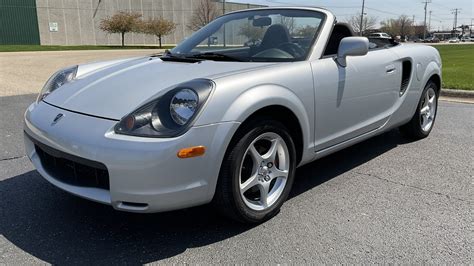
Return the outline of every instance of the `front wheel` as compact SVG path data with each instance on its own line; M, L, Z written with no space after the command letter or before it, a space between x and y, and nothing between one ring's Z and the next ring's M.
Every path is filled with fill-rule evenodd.
M276 215L289 194L292 186L296 164L296 153L293 140L284 125L277 121L260 119L248 124L238 131L225 156L220 173L214 202L224 214L238 221L249 223L257 223L262 222Z
M400 127L400 132L405 136L412 139L419 139L426 138L430 133L434 125L437 113L438 106L439 88L434 82L430 81L425 87L420 100L416 111L414 115L410 121L406 124Z

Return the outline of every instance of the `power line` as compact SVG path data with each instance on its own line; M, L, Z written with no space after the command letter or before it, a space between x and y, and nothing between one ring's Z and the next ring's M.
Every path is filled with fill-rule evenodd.
M395 13L382 10L374 8L373 8L366 6L365 9L367 9L382 13L388 14L396 16L397 16L401 15L399 13Z
M451 8L438 3L433 3L433 5L436 5L443 8L444 9L449 9Z
M301 5L304 6L310 6L314 7L314 6L326 8L333 8L350 9L359 8L359 6L337 6L319 5L313 5L307 4L309 5ZM290 1L272 0L263 0L266 2L278 4L291 5L295 5L295 3Z

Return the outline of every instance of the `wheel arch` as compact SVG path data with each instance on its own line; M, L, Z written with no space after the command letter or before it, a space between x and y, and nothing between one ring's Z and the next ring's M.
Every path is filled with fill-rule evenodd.
M439 65L436 62L432 61L427 66L422 81L422 85L420 93L420 97L423 89L428 83L428 82L433 81L437 86L438 84L438 90L442 89L441 88L442 82L441 69Z
M268 105L256 110L245 118L234 131L225 150L224 160L219 170L219 174L214 187L213 193L212 202L223 214L240 221L247 221L254 222L258 220L251 220L255 216L244 216L249 218L243 219L242 213L249 214L251 212L239 211L238 205L241 200L235 198L234 184L230 181L234 174L230 169L235 169L232 167L237 157L230 157L231 160L225 158L230 154L235 155L232 151L235 144L239 142L248 131L257 126L263 125L262 120L257 120L260 118L270 123L274 120L283 123L295 144L296 154L297 158L296 165L297 166L303 154L303 133L297 115L287 107L282 105ZM269 207L269 212L261 217L272 217L273 213L277 213L279 208L286 198L291 188L291 183L284 189L288 192L283 192L278 196L277 200L273 206ZM280 197L284 197L282 201Z
M304 149L303 132L299 121L297 117L292 110L284 106L280 105L271 105L262 108L256 111L246 118L241 124L237 130L232 138L231 144L233 141L235 136L239 130L243 129L246 125L259 118L270 118L282 123L286 128L290 132L288 132L292 138L295 145L297 157L297 165L301 162L303 154ZM276 113L279 116L275 116Z
M441 76L438 74L432 74L430 78L428 80L426 84L431 81L435 83L437 85L438 93L441 89L441 84L442 86L441 80Z
M314 118L312 112L314 113L314 104L306 107L302 100L291 90L285 87L274 84L267 84L248 89L241 93L237 99L230 105L222 116L221 121L237 121L243 124L261 115L274 119L283 123L288 129L294 138L295 146L297 146L298 162L309 160L305 156L305 151L311 147L312 141L313 123L309 122ZM238 130L242 128L241 124L236 131L232 135L232 140Z

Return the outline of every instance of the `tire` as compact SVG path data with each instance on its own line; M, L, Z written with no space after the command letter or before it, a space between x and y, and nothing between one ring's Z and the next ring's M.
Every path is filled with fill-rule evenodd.
M434 126L436 118L438 106L439 90L438 86L433 81L429 81L423 90L422 95L420 99L415 113L412 118L407 124L403 125L399 128L400 131L403 136L409 139L417 140L425 138L429 135Z
M237 221L245 223L261 223L276 215L287 198L293 183L296 166L296 149L291 136L285 126L280 122L267 118L259 118L245 124L237 131L226 152L221 168L213 202L216 207L226 216ZM287 174L285 178L285 169Z

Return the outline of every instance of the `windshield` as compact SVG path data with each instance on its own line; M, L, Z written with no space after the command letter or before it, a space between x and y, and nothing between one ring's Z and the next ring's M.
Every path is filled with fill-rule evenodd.
M266 9L262 10L253 10L234 13L220 17L198 31L164 56L170 58L183 58L203 60L258 62L288 62L305 60L307 57L323 23L325 15L320 12L307 10L285 9Z

